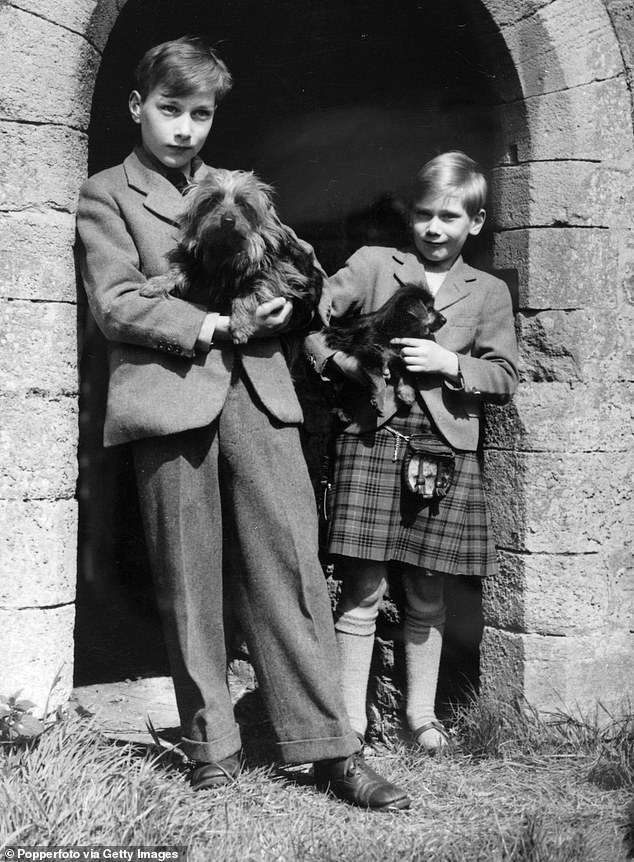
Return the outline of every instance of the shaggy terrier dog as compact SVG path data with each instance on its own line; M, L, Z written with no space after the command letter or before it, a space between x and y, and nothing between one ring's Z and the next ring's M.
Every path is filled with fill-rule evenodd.
M413 405L417 393L412 377L407 371L399 349L389 345L392 338L407 338L432 339L434 333L446 322L444 317L434 309L434 299L423 283L402 284L392 296L376 311L351 318L343 318L325 329L325 335L328 346L357 358L369 378L371 387L371 401L377 413L382 414L383 393L387 383L393 385L397 399L405 405Z
M296 331L308 325L314 316L321 293L323 276L311 254L290 229L280 222L273 205L273 189L251 172L216 169L191 187L186 197L186 208L180 220L178 246L167 256L171 267L167 274L150 279L140 293L145 296L171 295L206 305L209 310L229 315L232 339L235 344L245 344L254 331L254 311L264 302L279 296L292 300L293 312L288 329Z

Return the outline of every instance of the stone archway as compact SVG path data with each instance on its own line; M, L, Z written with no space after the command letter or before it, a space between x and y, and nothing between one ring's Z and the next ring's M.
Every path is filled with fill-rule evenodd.
M632 691L633 626L631 532L631 367L627 345L632 322L631 293L626 279L631 266L631 207L632 127L627 74L612 23L602 2L511 4L484 2L499 26L518 73L522 88L521 121L518 125L513 93L504 113L510 160L496 170L494 209L497 223L494 258L498 266L516 265L519 275L523 383L510 413L491 412L496 443L487 458L503 562L503 577L486 592L485 603L486 626L483 644L483 688L495 697L508 697L514 690L542 708L591 707L599 701L617 710Z
M506 70L496 55L485 60L500 75L500 114L505 144L494 173L494 264L518 270L524 383L511 413L491 412L486 457L505 575L486 595L482 687L496 697L518 689L537 705L616 703L633 685L626 673L632 658L631 530L627 474L632 371L625 334L633 316L627 280L632 254L625 210L631 207L632 123L625 65L604 3L594 0L531 0L509 4L500 0L483 0L479 23L482 57L501 34L520 84L505 93ZM61 8L48 0L17 0L0 6L1 69L6 93L0 115L0 132L4 145L0 229L6 248L0 278L4 338L0 382L4 431L0 494L3 581L0 620L10 647L3 685L43 704L59 671L50 706L66 700L72 683L76 510L76 308L72 252L74 212L78 187L86 172L87 124L94 79L108 35L125 2L68 2Z

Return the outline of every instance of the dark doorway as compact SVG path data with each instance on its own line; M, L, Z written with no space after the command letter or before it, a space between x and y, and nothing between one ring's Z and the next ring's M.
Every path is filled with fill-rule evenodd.
M280 216L313 245L326 270L332 273L357 246L369 243L395 244L402 239L401 202L417 169L430 157L446 149L464 149L489 169L499 160L502 140L498 125L498 77L511 75L505 46L483 5L466 0L442 4L421 0L352 0L344 5L333 0L218 0L214 3L190 0L128 0L114 27L105 52L94 95L90 133L89 172L120 162L134 145L136 129L127 117L127 96L133 85L133 68L140 55L153 44L191 32L207 36L227 62L235 78L235 89L219 109L203 158L212 165L254 170L276 187ZM167 671L167 666L151 592L127 451L104 451L100 444L104 391L102 344L99 335L88 331L82 361L82 429L80 495L80 573L77 633L77 675L80 683ZM477 646L481 630L480 594L472 589L462 593L456 598L447 633L447 650L465 670L467 682L477 683ZM490 234L485 231L469 254L474 264L488 266ZM465 612L472 615L469 626L460 623Z

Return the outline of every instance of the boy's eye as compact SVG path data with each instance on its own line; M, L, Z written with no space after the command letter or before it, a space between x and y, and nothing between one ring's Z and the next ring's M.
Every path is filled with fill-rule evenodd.
M206 121L213 116L213 111L205 109L201 109L193 112L193 117L200 121Z
M159 105L159 109L164 113L171 115L177 113L177 107L173 105L169 104L163 104Z

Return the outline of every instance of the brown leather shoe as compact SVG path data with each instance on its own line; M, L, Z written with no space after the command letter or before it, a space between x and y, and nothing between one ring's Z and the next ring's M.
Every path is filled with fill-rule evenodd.
M316 786L349 803L361 807L381 810L406 809L410 807L410 800L405 791L386 780L367 765L363 758L358 753L344 759L320 761L314 764L314 776Z
M226 785L237 779L241 771L242 765L242 756L240 750L232 755L215 762L195 762L190 777L191 787L195 790L202 790Z

